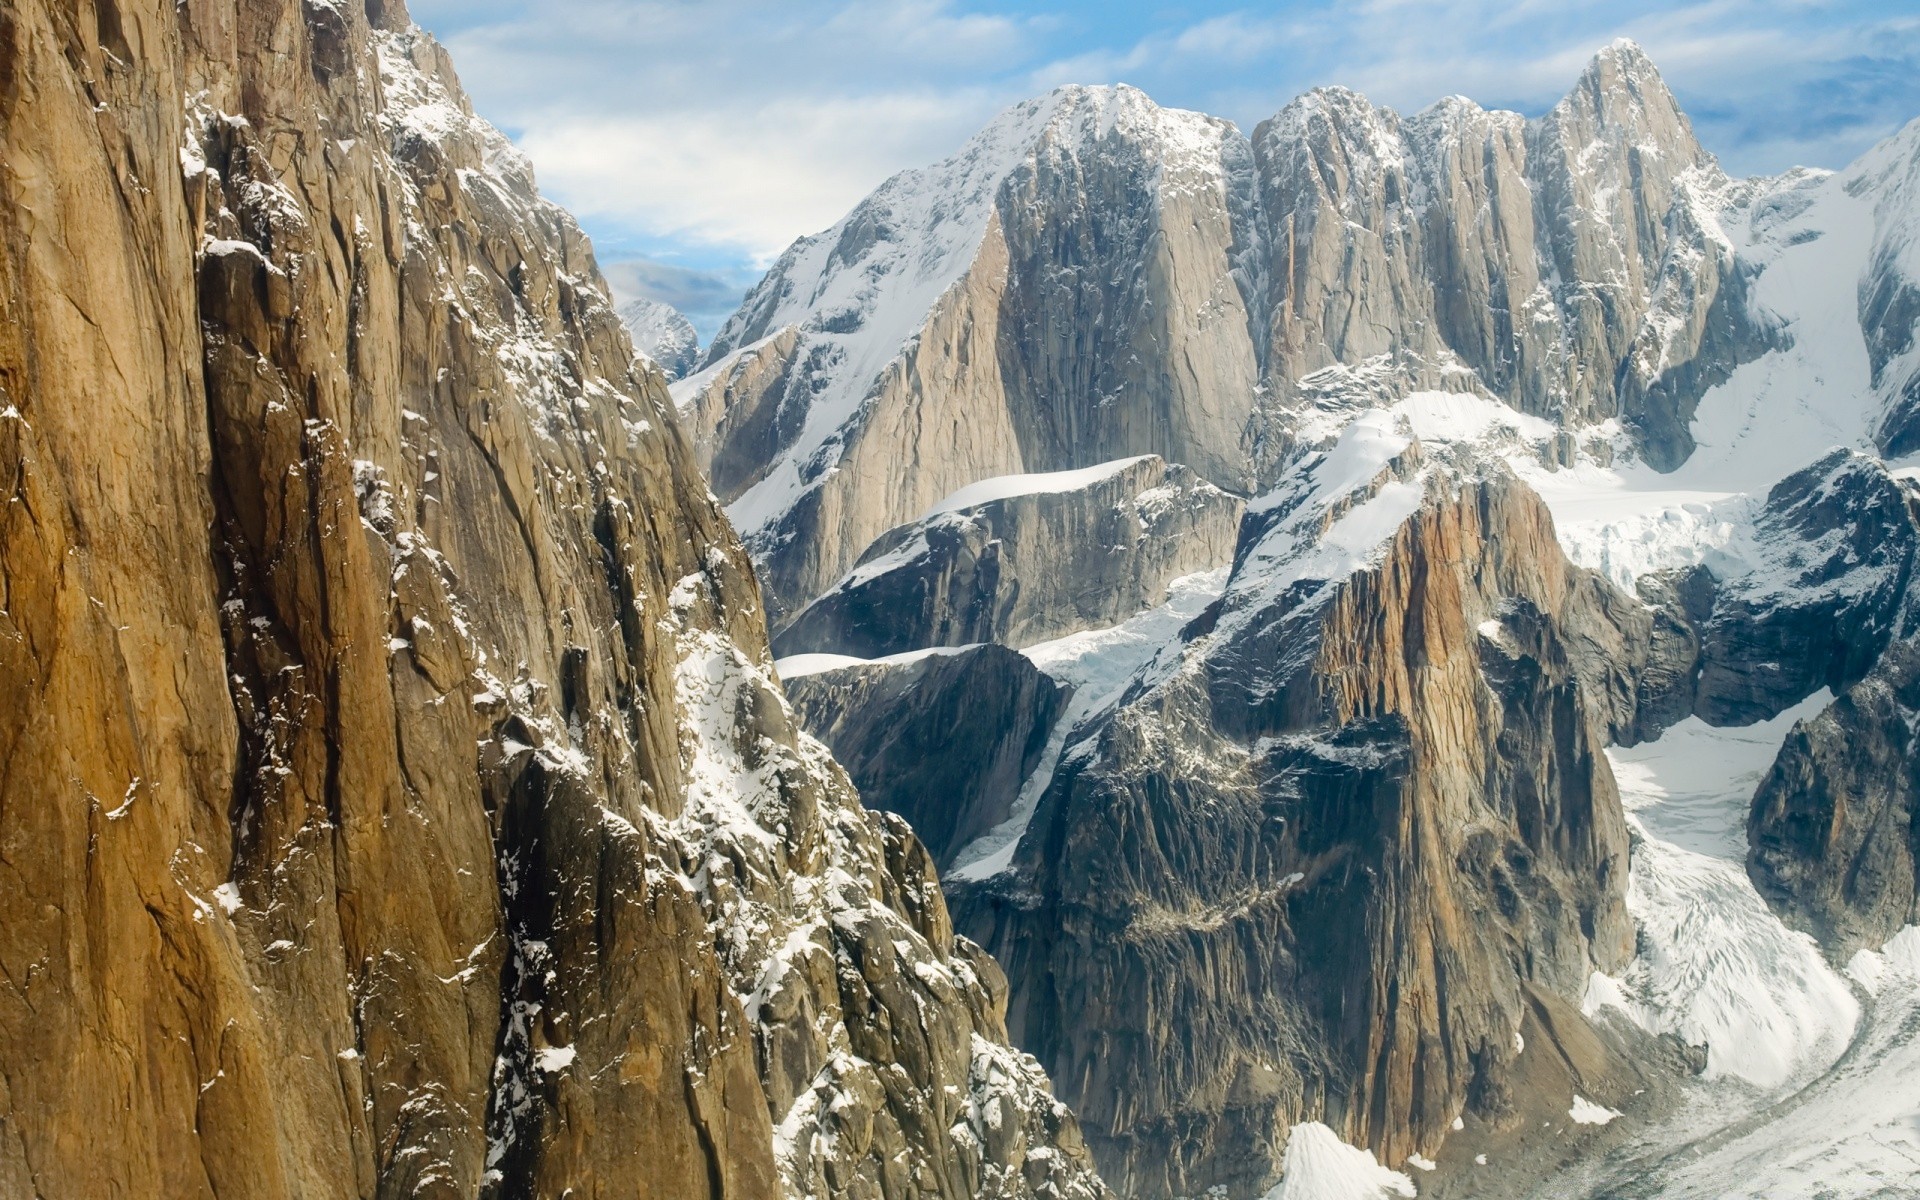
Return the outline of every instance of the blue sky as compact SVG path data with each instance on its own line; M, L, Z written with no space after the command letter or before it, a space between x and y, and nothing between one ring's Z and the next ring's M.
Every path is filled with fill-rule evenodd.
M1134 83L1164 105L1210 111L1250 129L1308 87L1340 83L1408 112L1455 93L1536 115L1564 94L1592 52L1619 35L1642 43L1688 110L1703 141L1736 174L1776 172L1794 164L1837 168L1920 112L1920 0L1705 0L1692 4L1636 0L1334 0L1320 3L1176 4L1121 0L1029 4L971 0L411 0L412 15L449 45L478 111L511 135L532 158L544 191L580 216L617 285L681 306L707 338L766 264L794 238L827 227L890 173L945 157L1003 106L1064 83Z

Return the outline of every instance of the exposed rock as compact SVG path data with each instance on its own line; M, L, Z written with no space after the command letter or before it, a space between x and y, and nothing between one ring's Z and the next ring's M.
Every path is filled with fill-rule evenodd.
M1920 317L1920 120L1876 148L1854 167L1847 182L1851 191L1874 198L1875 235L1867 272L1859 287L1860 322L1870 356L1873 388L1883 407L1877 441L1888 457L1903 457L1920 451Z
M1641 597L1655 605L1653 643L1638 677L1643 708L1635 740L1656 736L1661 728L1694 712L1714 725L1743 725L1773 717L1823 687L1839 691L1864 677L1892 642L1920 630L1920 618L1909 596L1920 539L1920 489L1890 473L1882 462L1855 452L1837 449L1773 487L1739 542L1704 565L1640 580Z
M1920 921L1920 875L1915 874L1920 855L1920 748L1913 743L1920 725L1920 644L1905 642L1891 648L1872 673L1849 689L1821 714L1796 726L1755 797L1749 825L1749 875L1771 905L1793 925L1813 933L1834 960L1844 962L1858 949L1877 949L1903 927Z
M575 223L537 197L525 160L467 109L444 52L408 21L403 4L132 2L65 8L29 0L0 13L0 470L13 501L0 515L0 1065L0 1193L39 1196L1098 1196L1076 1126L1033 1062L1005 1045L999 970L951 930L929 858L900 821L862 810L843 772L796 727L774 681L749 562L699 477L659 376L637 359Z
M619 304L617 311L637 350L649 357L669 380L678 379L697 367L700 359L698 335L692 324L677 310L668 305L644 296L637 296Z
M1258 383L1240 266L1249 252L1250 159L1246 143L1227 121L1157 107L1132 88L1072 88L1014 107L944 163L895 176L832 230L794 244L714 340L707 370L675 388L698 442L712 441L717 488L756 554L776 616L795 611L845 574L871 542L959 488L988 477L1070 469L1146 453L1186 464L1216 483L1245 490L1242 432ZM792 326L797 346L722 403L711 390L736 353L766 357L765 340ZM739 442L748 468L735 474L719 466Z
M1593 970L1623 963L1633 942L1624 904L1627 833L1600 742L1601 716L1583 692L1563 633L1587 575L1564 562L1544 507L1517 482L1453 482L1400 440L1360 427L1253 505L1250 530L1224 599L1107 714L1075 733L1008 872L976 885L952 884L957 922L999 953L1011 980L1010 1030L1043 1060L1078 1107L1105 1175L1126 1195L1194 1195L1214 1186L1248 1197L1273 1182L1285 1129L1316 1119L1392 1164L1434 1149L1463 1112L1499 1125L1525 1119L1505 1090L1530 987L1574 998Z
M990 476L1076 468L1133 454L1158 454L1233 492L1275 479L1312 442L1301 427L1330 406L1355 414L1387 391L1448 390L1495 398L1562 426L1569 452L1601 422L1622 420L1645 460L1670 470L1693 449L1688 423L1702 393L1785 338L1747 296L1750 273L1720 223L1753 189L1730 182L1702 147L1651 63L1629 42L1602 51L1564 101L1535 122L1452 98L1408 119L1340 88L1311 92L1245 137L1222 121L1158 108L1134 90L1069 88L1010 110L949 161L891 179L832 230L794 245L714 341L707 370L675 389L723 497L763 570L777 617L796 611L835 583L883 532L915 518L949 491Z
M1671 470L1693 449L1686 427L1700 393L1773 343L1770 330L1747 311L1744 280L1714 215L1731 185L1701 146L1653 66L1632 43L1619 43L1597 56L1568 97L1537 122L1454 97L1406 120L1343 88L1316 89L1255 130L1253 141L1271 258L1266 376L1274 401L1262 418L1263 458L1282 463L1305 395L1298 386L1325 369L1365 373L1393 361L1415 387L1480 389L1574 429L1616 416L1628 421L1650 463Z
M1070 693L1013 650L990 644L916 657L911 662L850 665L784 679L798 718L844 762L866 805L904 816L943 872L963 845L1007 819L1022 783L1033 770Z
M1020 646L1115 623L1164 601L1168 582L1229 559L1245 504L1180 467L1150 456L1071 473L986 480L949 497L919 521L896 528L876 540L846 578L801 612L774 638L778 653L831 652L871 658L932 646L996 642Z

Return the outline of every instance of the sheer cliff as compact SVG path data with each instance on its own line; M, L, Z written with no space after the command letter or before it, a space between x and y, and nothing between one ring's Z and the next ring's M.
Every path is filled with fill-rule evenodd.
M952 929L930 859L903 822L864 810L843 771L795 723L773 676L753 571L679 432L661 376L633 354L579 228L537 195L527 163L467 107L447 58L394 1L28 2L0 11L0 477L0 1013L0 1191L10 1196L1100 1196L1073 1118L1005 1037L1000 970Z

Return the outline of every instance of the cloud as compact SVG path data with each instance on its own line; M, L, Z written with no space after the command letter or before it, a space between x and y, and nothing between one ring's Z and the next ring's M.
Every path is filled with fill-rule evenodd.
M511 134L533 160L545 190L587 220L614 220L646 236L723 249L764 264L797 237L831 224L862 195L899 170L945 156L1004 104L1018 98L1004 83L986 82L1009 62L1025 61L1043 21L962 11L948 0L773 3L769 0L587 0L524 6L504 19L465 23L454 0L414 3L415 16L432 27L437 16L451 30L445 37L480 111Z
M629 259L603 264L603 272L619 304L636 297L645 297L671 306L687 317L706 342L710 340L724 320L734 311L757 278L752 272L735 269L702 269L649 259Z
M1006 0L541 0L412 0L415 17L445 35L480 111L509 132L532 157L545 190L578 213L603 250L739 272L764 265L794 238L826 228L893 172L946 158L1000 108L1063 83L1132 82L1164 104L1218 113L1249 129L1310 86L1341 83L1408 112L1451 93L1538 114L1562 96L1593 52L1617 35L1634 36L1662 68L1707 145L1736 173L1777 171L1797 162L1839 167L1920 110L1920 20L1878 0L1408 0L1346 0L1169 6L1145 0L1063 0L1015 5Z

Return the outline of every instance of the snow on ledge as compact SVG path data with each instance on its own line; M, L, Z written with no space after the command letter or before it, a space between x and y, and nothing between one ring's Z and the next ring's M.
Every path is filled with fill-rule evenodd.
M1000 476L978 481L952 492L921 515L920 521L944 513L971 508L994 501L1032 494L1069 492L1086 488L1103 481L1128 468L1156 457L1152 455L1142 455L1107 462L1084 468L1054 472Z
M1283 1160L1281 1181L1261 1200L1385 1200L1389 1197L1414 1198L1418 1192L1409 1176L1380 1165L1370 1152L1346 1144L1330 1127L1318 1122L1296 1124L1290 1132Z
M774 664L776 672L782 680L789 680L828 671L854 667L907 665L929 657L958 655L977 648L982 643L973 643L967 645L930 647L873 659L829 653L803 653L779 659Z

